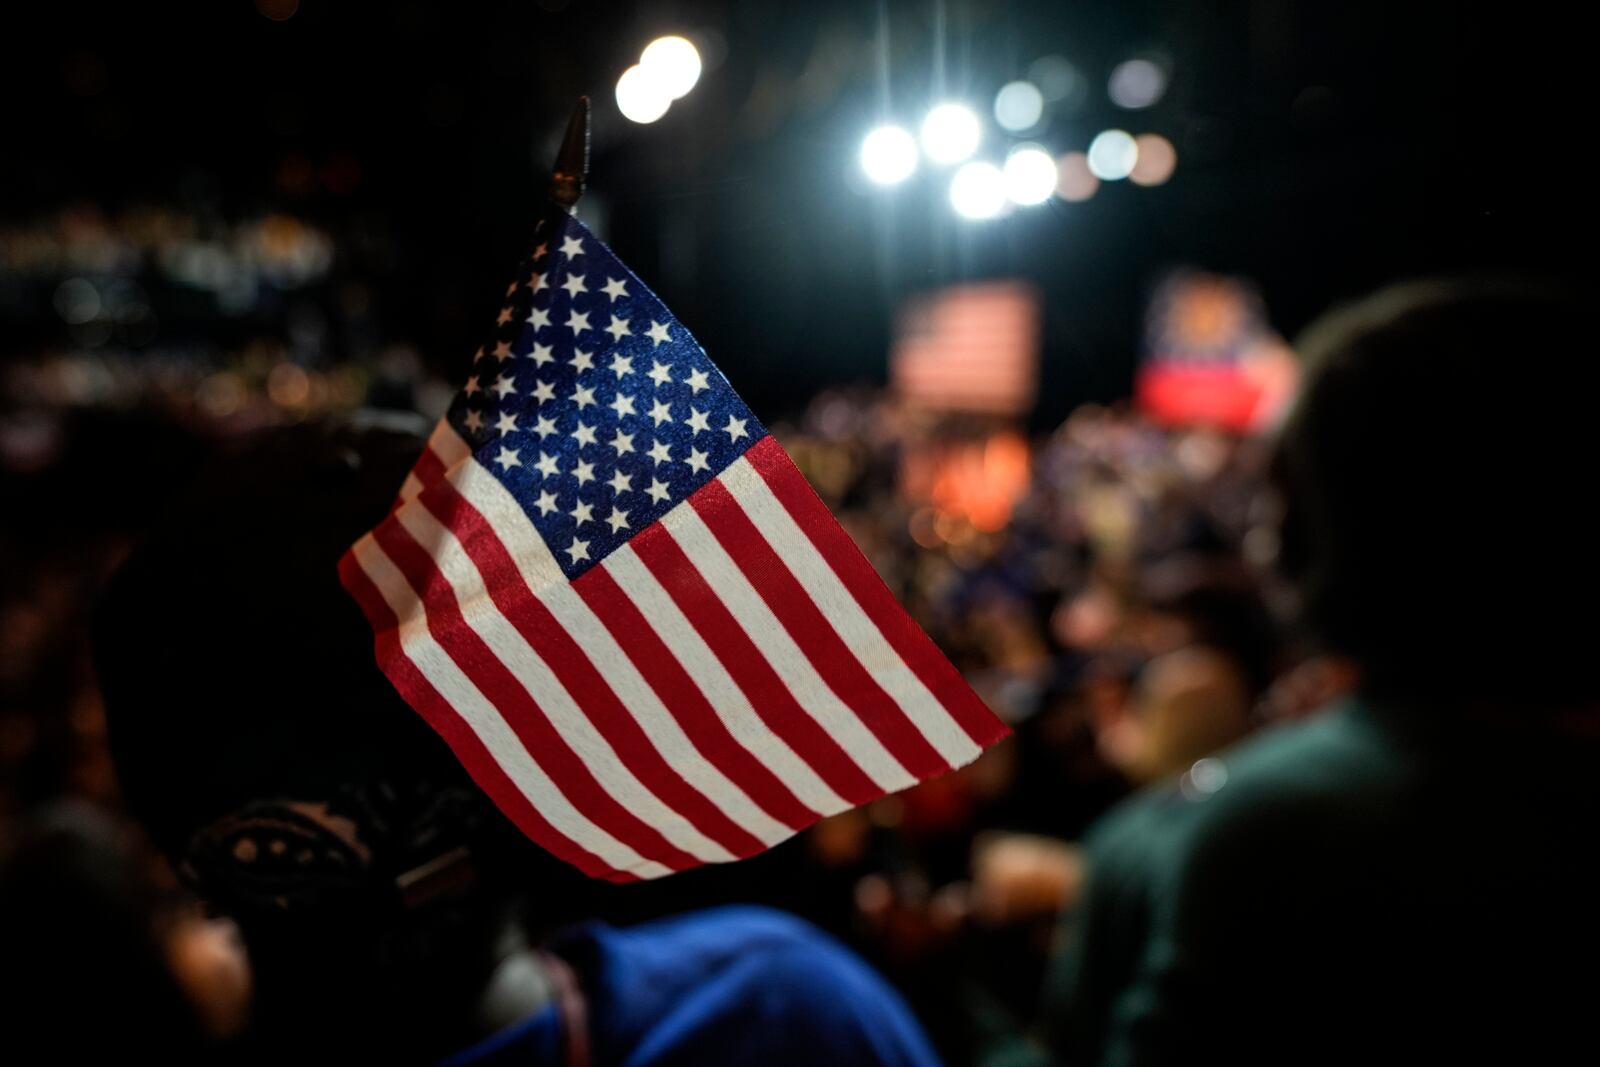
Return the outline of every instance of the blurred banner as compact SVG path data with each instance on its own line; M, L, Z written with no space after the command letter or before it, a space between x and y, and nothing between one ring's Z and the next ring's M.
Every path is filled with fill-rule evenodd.
M1039 335L1038 296L1032 287L1022 282L1002 281L951 287L913 297L902 307L890 363L892 387L911 408L931 412L953 412L1008 416L1029 411L1036 397Z
M964 523L982 532L995 532L1007 526L1017 502L1026 494L1030 480L1030 450L1027 440L1015 430L1004 430L974 439L948 439L907 444L901 457L900 490L908 500L930 506L937 521L937 539L946 542L960 539L951 523Z
M1294 392L1298 371L1291 352L1267 321L1260 295L1253 284L1238 278L1181 269L1165 278L1155 290L1147 314L1145 358L1136 379L1136 401L1155 421L1168 425L1208 425L1246 433L1272 426Z

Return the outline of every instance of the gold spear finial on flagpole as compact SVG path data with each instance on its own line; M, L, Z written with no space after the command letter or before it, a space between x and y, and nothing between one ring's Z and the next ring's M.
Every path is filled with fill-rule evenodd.
M563 210L570 213L583 193L588 172L590 99L585 95L580 97L569 121L552 173L549 199Z

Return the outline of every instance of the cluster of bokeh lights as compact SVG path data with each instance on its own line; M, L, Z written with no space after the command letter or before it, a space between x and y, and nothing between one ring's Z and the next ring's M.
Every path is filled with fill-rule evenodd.
M653 123L666 114L672 103L686 95L698 81L702 70L702 62L698 49L686 38L679 36L664 36L654 40L644 49L637 64L628 68L619 78L615 91L617 105L623 116L636 123L645 124Z
M1084 149L1057 155L1039 143L1027 142L1012 145L1001 160L976 158L984 142L984 123L974 109L960 102L942 102L929 109L915 135L903 125L882 125L870 131L862 141L858 162L867 180L879 186L894 186L909 180L925 163L937 168L954 168L948 179L948 200L957 214L968 219L994 219L1016 208L1042 205L1053 198L1079 203L1094 196L1101 183L1127 180L1137 185L1154 186L1167 182L1176 168L1177 152L1170 140L1156 133L1134 135L1122 129L1103 129ZM1046 89L1031 80L1016 80L999 88L993 106L994 122L1013 137L1040 130L1048 101L1061 99L1073 89L1041 77ZM1108 95L1119 108L1140 111L1157 103L1167 87L1164 68L1149 59L1132 59L1116 66L1108 83ZM1061 82L1064 76L1045 66L1040 72Z

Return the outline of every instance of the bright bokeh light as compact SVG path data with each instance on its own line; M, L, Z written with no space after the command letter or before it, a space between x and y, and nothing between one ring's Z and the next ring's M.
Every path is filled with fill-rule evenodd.
M680 36L664 36L651 42L641 53L640 65L668 97L669 101L681 98L695 86L702 71L702 60L696 47L688 40Z
M1094 176L1105 181L1121 180L1129 176L1137 161L1138 149L1134 138L1125 131L1113 129L1104 131L1097 135L1090 144L1087 155L1088 167Z
M623 116L636 123L647 124L660 119L667 111L673 99L669 92L639 64L629 68L619 77L615 92L617 105Z
M970 162L958 169L952 179L949 192L951 204L959 215L971 219L987 219L996 217L1006 208L1006 180L999 167L987 162Z
M977 148L981 135L979 120L970 108L957 103L946 103L933 108L924 119L921 130L922 146L930 158L939 163L955 163L970 157Z
M1057 183L1057 172L1055 160L1048 152L1036 145L1025 145L1014 150L1007 158L1003 170L1006 196L1014 203L1025 206L1043 203L1050 197Z
M867 177L876 184L891 185L904 181L916 170L918 157L916 142L909 132L899 126L883 126L873 130L864 138L860 152L860 164Z
M1148 59L1137 58L1125 61L1114 68L1108 81L1108 95L1114 104L1122 108L1136 110L1150 107L1157 103L1165 93L1167 82L1166 73L1158 64Z
M996 95L994 106L995 117L1000 126L1014 132L1029 130L1038 124L1043 114L1044 98L1038 87L1027 81L1014 81L1003 86Z
M1144 134L1136 138L1137 157L1128 179L1136 184L1144 186L1156 186L1165 183L1175 171L1177 155L1174 145L1166 138L1157 134Z
M1081 152L1070 152L1062 155L1057 162L1056 195L1066 202L1081 202L1090 199L1097 191L1100 183L1098 178L1090 171L1087 156Z

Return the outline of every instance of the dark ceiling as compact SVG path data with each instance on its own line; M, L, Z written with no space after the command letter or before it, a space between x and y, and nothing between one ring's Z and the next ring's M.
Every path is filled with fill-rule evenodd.
M1031 277L1046 295L1045 419L1081 398L1118 396L1128 385L1150 281L1166 266L1184 262L1256 277L1278 327L1291 335L1328 303L1402 276L1445 271L1585 272L1593 236L1591 69L1579 31L1527 6L1214 0L1204 3L843 2L775 3L338 3L304 0L286 22L265 19L249 0L187 4L55 3L11 8L0 55L5 105L0 220L16 222L83 201L110 210L151 202L229 218L283 208L329 226L372 276L388 334L414 342L442 369L466 357L526 242L557 135L578 93L595 96L591 212L616 249L663 295L759 410L774 411L828 382L880 378L893 308L907 292L965 277ZM1082 110L1054 116L1036 139L1061 152L1111 125L1166 134L1180 152L1175 177L1159 189L1109 184L1085 204L1053 203L986 224L955 219L933 181L867 194L852 175L860 136L885 115L911 123L936 99L968 99L984 114L995 90L1048 52L1071 59L1096 87ZM610 89L644 43L659 32L695 33L712 61L696 90L653 127L633 126L616 113ZM1131 115L1105 100L1105 73L1127 55L1154 50L1170 60L1173 84L1159 106Z

